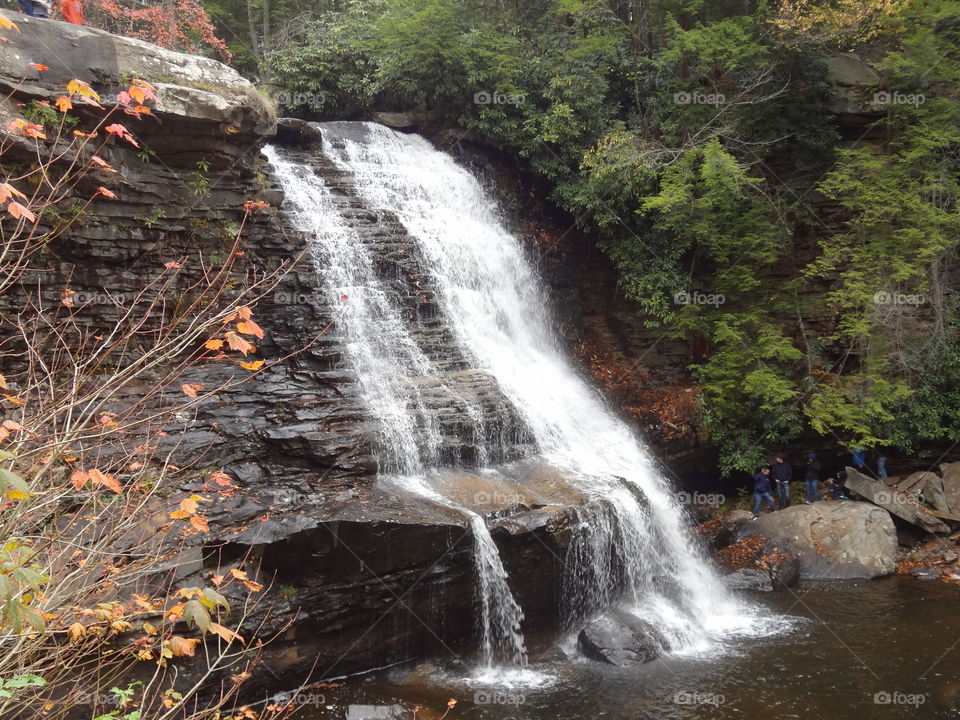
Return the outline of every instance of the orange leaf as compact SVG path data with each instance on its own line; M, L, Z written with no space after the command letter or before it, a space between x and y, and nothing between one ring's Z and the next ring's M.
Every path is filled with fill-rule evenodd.
M164 267L168 269L178 269L182 268L182 264L178 262L174 261L170 261L166 263L165 262Z
M35 69L40 72L48 71L49 67L45 65L40 63L30 62L29 65Z
M90 159L94 163L100 166L104 170L108 172L117 172L114 168L101 158L97 155L93 155ZM95 133L91 135L83 135L86 137L95 137Z
M5 389L9 389L8 386L7 382L5 378L1 373L0 375L0 388Z
M224 341L220 339L212 339L207 341L204 345L206 349L214 350L218 350L222 348Z
M36 215L21 204L15 201L10 201L7 206L7 212L14 217L19 219L22 218L34 223L36 223L37 219Z
M235 639L242 643L245 642L242 636L223 626L216 623L210 622L209 630L215 633L229 643Z
M19 398L15 396L7 394L4 394L4 398L16 405L25 405L26 401Z
M122 487L114 476L104 473L98 469L91 469L88 473L89 478L92 482L103 485L118 494L122 493Z
M6 182L0 184L0 203L7 201L12 196L14 196L26 199L26 195L18 190L8 183Z
M187 395L192 398L196 398L198 391L201 391L205 389L205 385L196 383L186 383L181 386L182 391Z
M216 471L210 475L210 480L222 486L232 486L232 479L227 475L221 471Z
M134 100L139 104L143 104L145 102L146 96L144 89L138 86L134 85L130 85L129 90L128 96Z
M194 656L196 646L200 643L200 639L192 638L188 639L180 636L173 636L163 642L165 648L168 648L175 657L186 656Z
M190 513L188 513L182 510L177 510L170 512L168 517L172 519L185 519L190 517Z
M230 349L238 351L245 355L254 350L254 346L246 340L235 333L231 331L228 331L225 336L227 342Z
M116 198L116 194L110 190L100 185L97 190L96 195L103 195L109 198Z
M11 29L15 30L19 33L20 31L17 25L3 16L0 16L0 28L7 29Z
M209 532L210 528L206 518L201 515L195 515L190 518L190 523L193 528L200 532Z
M83 132L79 130L73 130L73 134L78 137L90 138L94 138L98 135L96 132L90 133ZM116 172L112 168L106 167L107 171Z
M253 321L248 319L237 323L237 330L241 333L255 336L262 339L264 336L263 330Z
M253 371L257 370L264 365L264 360L255 360L257 361L241 362L238 364L245 369Z
M192 498L186 498L180 502L180 509L185 512L191 515L196 514L197 509L198 505L197 501Z
M73 105L69 98L65 96L59 96L55 102L56 107L63 113L65 113L69 110L72 109Z
M71 482L75 488L78 490L82 489L89 479L88 473L81 470L76 470L71 475Z

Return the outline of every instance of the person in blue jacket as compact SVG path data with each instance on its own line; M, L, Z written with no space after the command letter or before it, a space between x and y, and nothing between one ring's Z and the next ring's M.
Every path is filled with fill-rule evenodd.
M852 453L851 459L853 467L860 472L865 473L867 472L866 459L866 451L861 448L855 448Z
M762 502L765 500L769 503L771 513L776 510L773 497L771 493L770 472L770 468L764 467L754 477L754 505L753 520L759 519Z

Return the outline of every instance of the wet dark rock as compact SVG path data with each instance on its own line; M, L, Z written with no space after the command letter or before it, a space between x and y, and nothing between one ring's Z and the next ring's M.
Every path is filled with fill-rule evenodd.
M596 661L618 666L624 666L642 664L655 659L665 653L668 649L662 637L656 630L652 624L620 610L608 611L584 627L578 635L578 647L585 656Z
M322 144L322 133L312 124L304 120L296 118L281 118L277 120L276 142L285 146L304 147L315 146L318 150Z

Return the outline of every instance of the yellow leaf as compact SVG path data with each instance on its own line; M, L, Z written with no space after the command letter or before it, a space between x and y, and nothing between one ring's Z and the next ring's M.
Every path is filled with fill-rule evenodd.
M67 91L72 95L80 95L78 96L89 98L95 101L100 101L100 96L90 86L89 84L81 80L73 79L67 83Z
M68 627L68 636L72 642L76 642L87 635L87 628L81 622L75 622Z
M257 370L264 365L264 360L255 360L257 361L240 362L239 365L245 369L253 371Z
M185 519L190 517L190 513L188 513L182 510L176 510L169 513L169 518L174 519Z
M224 341L220 339L212 339L207 341L204 345L206 349L214 350L218 350L222 348Z
M24 492L21 490L12 489L6 493L7 497L12 500L19 500L28 498L30 496L29 493Z
M3 16L0 16L0 28L7 29L12 29L19 33L20 31L17 25Z
M155 626L148 622L143 622L143 630L149 635L154 635L158 632Z
M4 398L16 405L22 406L27 402L15 396L13 396L8 394L4 394Z

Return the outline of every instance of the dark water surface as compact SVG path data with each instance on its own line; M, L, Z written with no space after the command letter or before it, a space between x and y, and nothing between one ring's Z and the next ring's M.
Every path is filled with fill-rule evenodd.
M445 665L441 657L431 664L401 666L363 677L350 678L337 687L319 688L323 701L303 708L298 718L352 720L411 718L414 705L422 706L416 717L428 720L441 716L449 697L458 699L447 719L496 720L564 720L602 718L609 720L665 720L730 718L761 719L960 718L960 642L960 586L896 577L873 581L819 581L774 594L751 596L751 601L768 609L772 617L789 616L789 628L776 635L731 640L725 651L706 657L669 657L639 667L618 668L566 657L556 649L531 653L534 682L511 684L501 679L470 679L468 673Z

